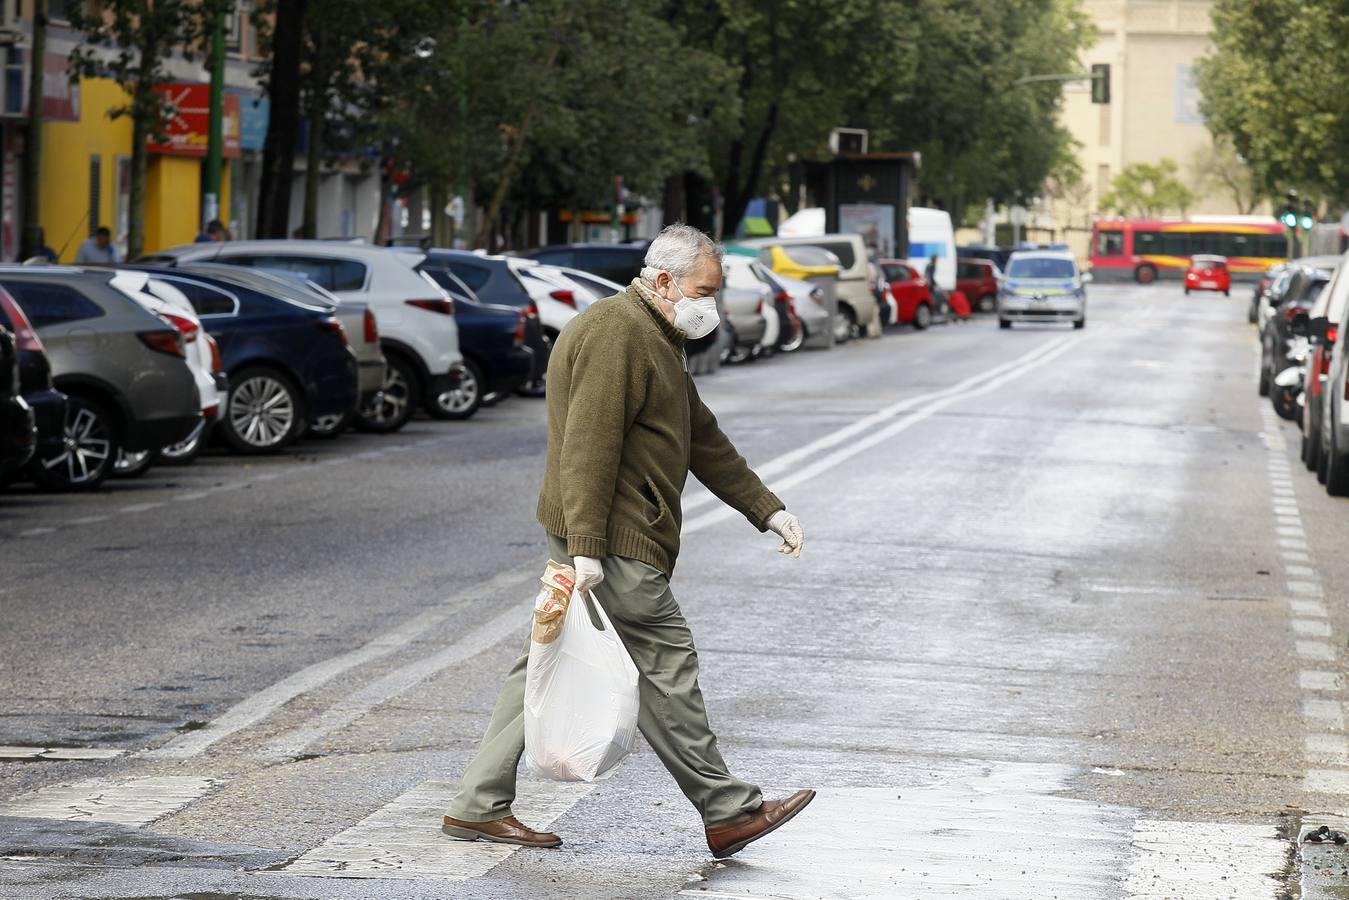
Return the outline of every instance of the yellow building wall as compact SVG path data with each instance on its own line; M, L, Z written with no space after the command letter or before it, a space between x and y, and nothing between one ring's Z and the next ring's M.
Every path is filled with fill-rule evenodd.
M115 82L104 79L87 79L80 82L81 119L77 122L46 121L43 127L40 185L40 213L48 244L58 251L63 262L72 261L79 246L94 228L101 224L113 228L115 241L125 237L116 233L115 213L117 157L129 155L131 144L131 124L128 118L108 119L107 112L126 103L126 94ZM97 154L101 161L98 221L90 224L90 159Z
M58 251L62 262L72 262L79 246L98 224L112 228L115 242L123 247L127 236L118 222L118 158L130 158L132 141L129 117L109 118L109 112L128 102L122 87L107 79L82 79L80 86L81 114L79 122L48 121L44 124L41 181L41 218L48 244ZM147 165L144 250L148 252L192 241L201 229L201 158L154 154ZM96 155L101 159L97 221L89 222L91 158ZM228 211L230 184L227 167L222 181L220 209ZM234 161L224 160L226 167Z

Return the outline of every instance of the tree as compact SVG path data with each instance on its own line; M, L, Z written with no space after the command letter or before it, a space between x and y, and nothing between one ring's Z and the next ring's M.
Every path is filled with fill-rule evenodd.
M1164 158L1157 163L1132 163L1113 179L1111 190L1101 197L1099 203L1101 210L1111 210L1120 215L1154 219L1170 211L1178 211L1182 216L1195 201L1195 195L1177 178L1178 166L1174 160Z
M1342 151L1349 139L1349 33L1343 28L1344 4L1339 0L1215 0L1212 9L1212 51L1197 67L1202 112L1212 133L1230 139L1234 150L1249 165L1257 195L1280 195L1289 187L1342 204L1349 202L1349 159Z
M109 111L111 118L130 117L132 126L131 171L129 190L129 227L127 237L127 254L131 259L143 253L145 190L148 161L147 141L152 137L163 139L167 120L174 110L168 96L159 89L172 80L168 65L175 53L191 61L216 14L229 9L234 0L103 0L95 13L77 4L67 5L71 26L81 32L84 41L71 52L68 65L72 76L94 77L105 76L119 83L127 94L127 103Z
M256 231L258 238L288 238L291 189L300 117L300 71L307 0L272 0L256 6L252 23L261 30L265 63L259 72L264 78L270 102L269 121L263 151ZM274 25L267 27L270 17L274 17Z
M1196 189L1202 193L1225 191L1232 199L1239 214L1250 215L1260 202L1260 195L1256 188L1251 170L1235 151L1229 137L1216 135L1212 143L1197 150L1192 159L1192 167Z

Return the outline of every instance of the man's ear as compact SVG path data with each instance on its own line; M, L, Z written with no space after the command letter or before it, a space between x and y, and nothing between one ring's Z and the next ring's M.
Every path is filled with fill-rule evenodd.
M657 273L654 282L654 286L659 290L664 290L669 288L673 281L672 275L665 271L661 271Z

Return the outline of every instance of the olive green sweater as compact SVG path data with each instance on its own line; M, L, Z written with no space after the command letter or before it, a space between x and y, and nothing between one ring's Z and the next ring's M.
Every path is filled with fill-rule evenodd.
M684 335L631 286L621 294L594 303L570 323L553 348L547 374L548 441L545 473L536 516L545 529L565 539L571 556L601 557L616 555L643 561L670 576L678 555L682 517L680 500L689 472L762 531L769 516L785 506L748 467L702 401L684 363Z

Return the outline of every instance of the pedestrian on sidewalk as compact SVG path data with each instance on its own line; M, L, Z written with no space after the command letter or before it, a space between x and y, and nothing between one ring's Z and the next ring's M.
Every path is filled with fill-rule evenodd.
M716 858L727 857L786 822L814 798L814 790L801 790L782 800L764 800L759 788L730 774L709 724L698 682L698 661L691 634L668 583L680 548L681 497L689 472L761 531L772 530L784 540L779 550L799 558L804 539L800 523L747 465L701 400L686 365L685 342L709 334L718 324L715 298L722 285L722 248L693 226L668 226L650 245L640 274L623 293L594 303L568 326L553 348L547 379L548 442L544 478L536 515L545 529L552 559L575 566L578 592L594 591L639 670L639 730L704 820L707 844ZM524 749L523 700L529 641L508 675L489 727L444 820L443 830L452 837L542 847L561 846L561 837L525 827L512 814L517 768Z
M120 261L116 246L112 243L111 230L105 226L99 226L92 237L85 240L78 248L74 263L81 264L112 264Z
M212 219L205 227L203 231L196 236L194 243L223 242L229 239L227 230L221 221L217 219Z

